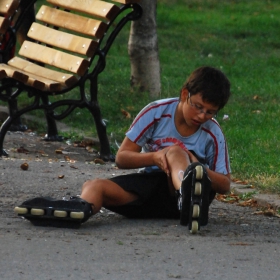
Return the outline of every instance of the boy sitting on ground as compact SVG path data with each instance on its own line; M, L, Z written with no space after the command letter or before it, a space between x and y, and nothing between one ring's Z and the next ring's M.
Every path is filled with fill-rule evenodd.
M141 168L139 173L124 175L108 179L97 179L86 181L83 185L80 197L72 197L69 201L46 198L34 198L23 203L20 207L16 207L16 212L34 222L41 220L43 225L61 225L61 221L70 222L85 222L90 216L99 212L102 207L131 218L171 218L180 219L182 225L188 225L191 232L195 232L208 223L208 209L217 192L223 194L230 190L230 165L226 141L218 122L213 118L226 104L230 96L230 83L226 76L219 70L212 67L200 67L193 72L182 87L179 98L171 98L155 101L151 103L141 110L129 128L116 156L116 163L119 168L128 169ZM41 215L37 213L32 213L32 209L40 211Z

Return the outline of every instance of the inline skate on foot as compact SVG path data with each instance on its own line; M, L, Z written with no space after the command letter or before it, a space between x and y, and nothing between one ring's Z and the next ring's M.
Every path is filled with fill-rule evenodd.
M180 190L179 189L178 207L181 213L180 224L186 226L188 225L191 233L196 233L200 230L200 226L205 226L208 222L209 198L211 187L211 182L208 176L205 168L203 164L197 162L191 164L184 173L182 184Z
M93 213L93 205L78 197L72 197L68 200L56 200L52 198L46 197L39 197L31 199L24 202L19 206L15 207L14 210L18 215L27 219L33 224L37 226L49 226L58 227L75 228L79 228L81 224L88 220Z

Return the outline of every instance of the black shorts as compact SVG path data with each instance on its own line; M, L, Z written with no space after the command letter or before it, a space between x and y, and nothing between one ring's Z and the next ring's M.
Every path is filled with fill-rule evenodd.
M110 179L126 191L137 194L139 198L137 200L122 206L106 207L107 209L130 218L157 218L178 219L180 215L177 205L177 199L175 195L171 195L168 184L167 175L163 172L154 172L150 173L136 173L118 176Z
M132 202L121 206L107 207L106 208L112 211L130 218L155 218L178 219L180 218L180 213L177 205L178 201L176 196L171 194L169 189L167 175L163 172L152 172L150 173L134 173L115 177L109 179L117 184L126 191L137 194L139 198ZM209 206L217 193L211 190L209 196Z

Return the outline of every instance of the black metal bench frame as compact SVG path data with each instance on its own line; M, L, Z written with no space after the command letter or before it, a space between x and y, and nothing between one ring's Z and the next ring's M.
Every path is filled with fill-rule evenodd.
M12 15L8 18L11 23L7 29L5 34L0 34L4 37L2 39L6 38L8 33L8 39L5 44L0 50L0 63L7 63L10 58L11 50L16 46L17 38L16 40L17 33L25 20L26 15L30 15L29 14L32 8L33 9L34 5L37 0L22 0L18 8L21 11L18 10ZM17 99L10 98L11 94L11 87L4 87L4 89L0 89L0 100L4 101L8 103L9 115L13 115L13 112L17 112ZM9 128L14 131L23 131L27 130L27 126L22 124L20 118L16 118ZM4 151L1 152L6 155L8 154ZM5 80L1 82L5 84Z

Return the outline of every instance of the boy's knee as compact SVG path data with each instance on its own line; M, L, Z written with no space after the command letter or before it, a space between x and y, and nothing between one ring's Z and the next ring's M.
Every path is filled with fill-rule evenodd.
M190 158L186 151L179 146L174 145L169 148L167 154L166 152L166 157L169 167L173 166L175 163L175 168L178 167L177 163L180 162L180 165L184 165L179 168L183 169L185 168L189 165L190 161Z
M169 148L167 153L166 154L167 157L171 155L175 155L182 154L187 155L186 151L181 148L181 147L177 145L173 145L175 146L172 146Z
M102 182L103 184L104 179L92 179L94 180L89 180L85 181L83 185L82 186L82 191L84 191L89 189L98 188L102 187Z

